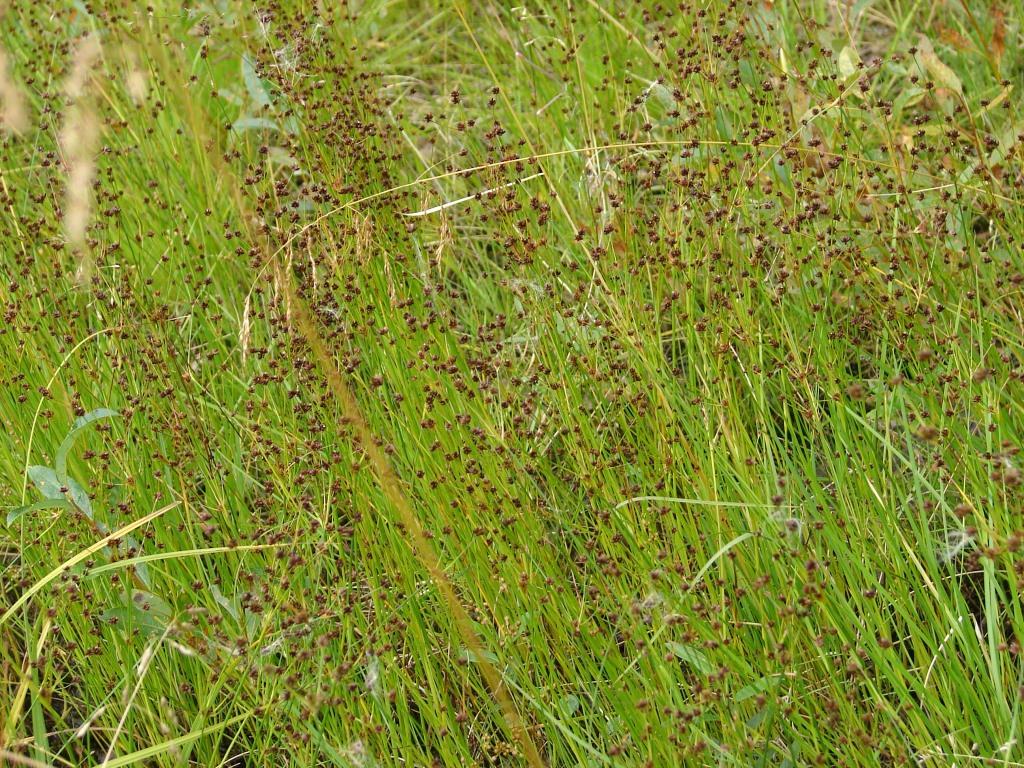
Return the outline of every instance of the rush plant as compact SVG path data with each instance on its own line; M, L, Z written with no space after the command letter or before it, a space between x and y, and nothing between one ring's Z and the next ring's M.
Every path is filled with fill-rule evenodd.
M799 1L436 3L409 0L93 3L10 3L0 23L0 442L0 763L35 766L579 766L1022 765L1024 307L1024 14L1011 2L932 3Z

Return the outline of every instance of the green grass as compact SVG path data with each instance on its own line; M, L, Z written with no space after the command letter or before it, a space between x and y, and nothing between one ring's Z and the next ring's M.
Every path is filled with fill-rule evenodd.
M321 2L144 4L99 0L89 3L12 3L0 23L8 73L31 118L21 133L0 136L0 420L0 763L54 766L578 766L1023 765L1024 503L1019 452L1024 426L1024 28L1016 4L888 2L529 3ZM102 46L77 96L65 88L86 34ZM89 231L75 235L76 204L90 188Z

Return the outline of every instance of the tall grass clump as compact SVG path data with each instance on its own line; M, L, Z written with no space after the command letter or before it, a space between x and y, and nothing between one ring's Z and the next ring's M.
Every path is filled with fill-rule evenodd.
M1024 238L1024 17L1014 3L763 2L443 4L390 0L154 3L11 4L0 24L0 231L3 259L0 389L0 763L36 766L575 766L1022 765L1024 527L1021 464Z

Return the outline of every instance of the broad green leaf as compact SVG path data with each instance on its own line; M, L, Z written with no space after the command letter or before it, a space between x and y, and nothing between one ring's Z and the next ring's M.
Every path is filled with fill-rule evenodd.
M286 150L280 147L274 146L269 148L268 159L278 165L296 167L299 165L298 161Z
M752 730L757 730L765 720L775 713L775 705L769 702L766 706L760 709L746 721L746 727Z
M101 620L108 624L134 629L139 629L149 635L161 635L167 626L161 623L157 617L139 612L128 606L118 606L105 611L101 616Z
M71 505L64 499L48 499L28 505L18 507L11 510L6 517L6 523L9 526L26 514L47 509L70 509Z
M674 642L668 642L667 647L677 658L686 663L702 674L710 674L715 671L715 667L702 652L690 646Z
M800 765L800 758L802 751L802 744L798 738L794 738L794 740L788 745L789 755L782 763L780 768L796 768L796 766Z
M132 604L140 611L163 617L165 619L170 619L173 613L171 606L162 598L155 594L142 590L133 590L131 597Z
M780 678L773 676L766 676L742 688L734 694L734 699L737 703L745 701L774 687L778 684Z
M793 186L792 177L790 171L783 158L777 158L770 166L779 181L787 190L791 190Z
M248 55L243 55L241 63L241 69L244 82L252 102L260 107L266 107L270 105L271 101L267 87L265 83L257 74L253 61Z
M64 499L64 494L60 491L61 483L53 469L39 465L34 465L27 468L27 474L39 492L48 499Z
M894 115L901 118L904 111L920 102L927 93L924 89L916 87L906 87L899 93L893 101L893 109Z
M856 74L861 60L855 49L850 46L846 46L841 51L838 57L838 68L840 76L844 81L848 80Z
M107 611L103 614L102 618L109 623L116 623L140 630L151 635L158 635L164 632L173 615L170 607L163 599L152 593L141 590L133 590L130 600L126 594L122 599L122 604Z
M100 408L89 412L78 418L73 424L71 429L67 434L58 449L55 458L55 465L56 475L62 484L68 484L66 465L69 453L74 444L88 426L98 420L120 415L117 411L106 408Z
M112 508L120 504L124 497L124 486L120 483L116 483L108 490L107 499L108 508Z
M239 107L243 106L243 100L238 93L237 93L232 89L225 89L218 89L217 93L218 97L226 101L235 106Z
M65 485L68 489L67 496L74 505L76 507L91 520L94 518L90 497L83 487L73 478L67 477L64 479Z
M1006 126L1000 136L999 144L993 149L986 162L990 168L1001 165L1012 152L1018 144L1017 136L1024 132L1024 119ZM958 178L960 185L969 182L975 171L975 165L971 164L961 172Z
M84 414L76 419L72 426L72 431L78 429L102 418L108 418L120 415L118 411L107 408L98 408Z
M721 140L730 140L734 138L734 132L732 122L729 117L729 111L719 106L715 108L715 121L716 129Z
M211 591L216 602L228 612L231 617L237 621L239 617L238 609L233 601L224 596L217 584L211 584Z
M604 729L605 734L610 737L614 737L622 732L623 726L621 717L612 715L612 716L607 718Z
M672 91L660 83L654 82L651 86L651 92L666 109L671 109L675 107L676 103Z
M21 594L0 616L0 627L23 606L55 579L105 547L112 539L124 536L156 519L170 510L176 508L180 502L174 501L143 516L122 527L98 541L80 550L72 557L54 568Z
M572 694L565 695L567 696L562 697L559 703L559 707L564 715L567 717L573 716L579 709L580 705L580 701L578 697Z

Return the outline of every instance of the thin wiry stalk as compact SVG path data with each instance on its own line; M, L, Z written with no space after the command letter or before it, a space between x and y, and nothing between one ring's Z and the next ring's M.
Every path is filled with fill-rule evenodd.
M455 624L463 643L472 655L497 703L511 736L517 741L528 764L534 768L541 768L545 763L529 731L518 712L498 671L487 655L469 617L424 530L390 462L381 449L355 398L351 392L294 285L290 269L274 267L282 277L281 283L292 320L312 351L328 384L346 419L354 428L359 447L368 457L384 493L398 514L401 523L409 533L414 554L430 576ZM231 190L236 210L253 243L262 249L264 263L276 263L276 255L268 248L264 237L252 227L253 218L241 193L241 186L215 152L208 152L207 157L225 188ZM178 89L178 95L200 146L207 150L213 147L204 121L187 93Z

